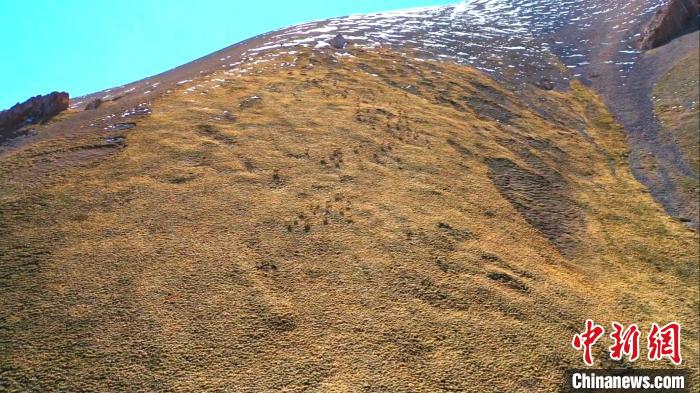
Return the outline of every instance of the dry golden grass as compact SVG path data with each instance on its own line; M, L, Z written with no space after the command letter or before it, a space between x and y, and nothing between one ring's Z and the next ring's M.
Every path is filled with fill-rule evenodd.
M525 102L474 70L457 65L418 61L393 52L352 49L352 57L305 51L253 66L242 77L216 72L165 94L150 104L154 113L126 133L126 148L105 147L101 137L82 135L44 142L0 156L0 360L4 390L32 390L311 392L557 391L567 368L582 366L581 355L570 348L570 339L588 317L608 327L611 320L641 325L676 320L682 323L685 367L698 369L698 235L667 216L627 170L625 138L597 97L577 83L568 92L529 91ZM599 366L608 342L597 345ZM643 360L633 366L654 366ZM554 191L542 193L541 183Z
M677 63L659 80L654 89L655 105L656 112L663 125L664 139L669 140L678 145L681 155L680 159L684 161L696 174L700 172L700 61L700 53L697 49L688 56ZM697 203L700 193L700 185L697 176L688 176L678 182L691 202L696 207L694 212L697 216Z

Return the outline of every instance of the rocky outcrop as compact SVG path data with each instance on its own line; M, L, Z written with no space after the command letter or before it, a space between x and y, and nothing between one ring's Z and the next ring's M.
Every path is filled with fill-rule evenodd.
M698 29L700 6L700 0L670 0L667 6L658 10L645 30L642 36L641 47L644 49L652 49L664 45L679 36Z
M7 110L0 112L0 130L8 130L15 129L27 124L33 124L45 122L62 111L68 109L69 103L69 94L65 92L53 92L47 95L40 95L33 97L22 103L18 103L11 108Z
M331 46L332 47L336 49L344 49L347 47L348 43L346 39L340 34L337 34L335 37L328 42Z
M102 99L98 98L96 98L88 103L85 107L84 110L94 110L99 108L103 103Z

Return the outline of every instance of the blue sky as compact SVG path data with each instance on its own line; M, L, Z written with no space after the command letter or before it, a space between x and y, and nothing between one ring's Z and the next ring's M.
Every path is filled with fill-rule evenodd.
M255 35L279 28L307 21L343 15L422 6L450 4L456 0L356 0L339 2L326 0L298 1L241 1L207 0L186 1L174 0L42 0L0 0L0 41L2 45L2 58L0 62L0 110L32 96L58 90L68 91L73 97L130 82L159 73Z

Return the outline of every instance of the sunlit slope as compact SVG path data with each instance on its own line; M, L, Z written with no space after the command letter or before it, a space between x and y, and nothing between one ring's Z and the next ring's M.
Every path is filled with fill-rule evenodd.
M526 104L476 70L453 64L421 61L389 51L350 50L350 56L306 49L242 67L242 72L219 72L185 83L150 102L151 114L137 119L135 128L49 140L0 156L0 360L4 390L105 390L378 392L425 391L558 391L565 369L582 366L581 355L570 348L570 339L588 317L608 326L611 320L641 325L676 320L683 324L683 355L687 366L697 371L698 235L668 216L629 172L623 135L596 96L578 83L565 92L532 89ZM603 341L596 348L598 365L609 367Z

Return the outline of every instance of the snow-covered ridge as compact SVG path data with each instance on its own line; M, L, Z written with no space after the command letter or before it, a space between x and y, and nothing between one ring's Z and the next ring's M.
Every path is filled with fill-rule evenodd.
M261 45L246 53L252 56L262 52L299 46L314 47L340 33L353 43L365 46L385 45L412 49L425 57L449 60L471 65L496 77L514 83L523 83L533 74L555 79L567 79L571 76L580 76L591 62L590 52L600 47L615 46L618 52L607 61L616 66L620 73L626 73L640 56L635 43L638 28L665 0L612 1L606 0L466 0L454 5L435 7L426 7L370 14L358 14L295 26L271 37ZM553 53L571 70L571 75L563 75L557 68ZM612 41L593 42L601 29L605 30Z
M667 0L466 0L453 5L417 8L369 14L359 14L306 23L275 31L223 50L211 59L201 58L206 67L193 68L198 72L179 76L173 83L188 81L217 70L247 72L247 67L261 60L267 52L292 53L298 46L326 50L328 41L339 33L354 45L366 47L387 46L421 59L435 59L473 66L518 91L520 86L547 81L547 85L563 87L573 78L586 78L598 74L615 75L613 85L624 86L627 75L641 57L638 45L639 33L654 13ZM97 93L93 96L107 100L130 94L150 95L163 80L161 75ZM71 103L72 108L82 107L86 101L84 97ZM135 86L139 93L131 93Z

